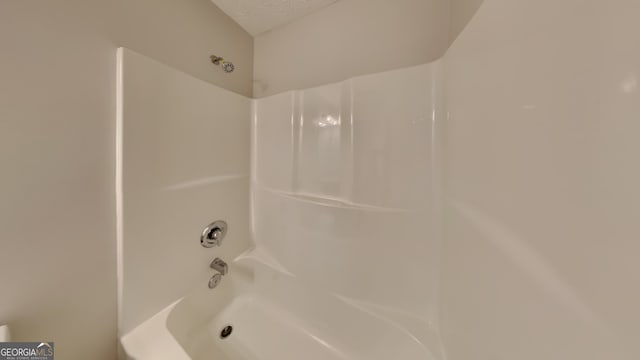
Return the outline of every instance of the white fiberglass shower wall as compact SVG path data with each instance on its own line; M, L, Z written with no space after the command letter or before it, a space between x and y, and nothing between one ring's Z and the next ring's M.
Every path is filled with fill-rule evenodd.
M434 203L436 198L434 127L442 105L438 95L440 65L436 63L356 78L343 82L300 91L294 91L255 100L253 130L252 208L255 251L246 255L264 265L256 274L256 286L294 314L305 319L311 333L348 358L369 359L427 359L439 357L437 272L439 237Z

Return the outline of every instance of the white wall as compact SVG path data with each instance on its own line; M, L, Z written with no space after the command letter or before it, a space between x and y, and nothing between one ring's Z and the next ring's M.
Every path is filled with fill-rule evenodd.
M122 232L119 236L119 331L122 336L144 321L197 287L206 287L213 272L208 266L215 257L231 260L249 247L249 151L250 99L199 80L127 49L122 49L118 59L123 73L120 90L122 107L118 131L119 202L122 207ZM205 226L216 220L225 220L230 227L221 247L206 249L200 245L200 235Z
M446 56L448 111L446 158L448 196L444 279L445 337L451 360L483 359L616 360L640 358L640 287L638 283L640 246L638 224L640 212L640 168L638 164L640 124L640 94L637 83L640 72L640 48L638 44L640 3L636 1L530 0L486 0L466 30L461 34Z
M125 45L205 80L244 94L251 93L252 39L207 0L171 1L126 0L106 1L0 1L0 165L2 163L0 216L0 323L10 323L15 340L51 340L56 342L56 355L62 359L114 359L116 351L116 271L114 155L116 72L116 46ZM209 65L207 55L214 50L235 62L239 69L229 77Z
M259 35L255 39L254 80L254 97L261 97L289 90L306 88L343 80L356 76L427 63L440 57L449 45L449 5L447 0L341 0L295 22Z
M449 0L450 12L449 35L450 40L454 41L473 17L481 5L484 0Z
M433 119L440 106L436 94L440 71L439 64L430 64L356 78L340 83L267 97L255 101L253 191L253 219L257 258L270 266L256 274L258 286L273 294L281 305L323 329L331 329L323 339L345 353L368 359L380 359L395 356L405 359L425 358L425 349L433 355L439 354L437 331L437 261L439 240L434 209L434 177ZM373 342L382 350L365 354L357 352ZM420 339L402 343L408 332ZM363 309L370 314L357 316ZM397 339L394 331L403 333ZM388 322L396 324L389 330Z

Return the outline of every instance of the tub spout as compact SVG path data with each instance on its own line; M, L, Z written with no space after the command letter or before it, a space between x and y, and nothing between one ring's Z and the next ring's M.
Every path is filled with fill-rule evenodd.
M217 271L222 275L226 275L228 272L228 266L225 261L219 258L216 258L211 262L210 267L213 269Z

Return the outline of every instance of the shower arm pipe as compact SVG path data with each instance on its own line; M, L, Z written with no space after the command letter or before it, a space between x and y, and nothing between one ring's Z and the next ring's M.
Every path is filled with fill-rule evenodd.
M218 65L222 62L224 62L224 60L223 58L216 55L211 55L210 58L212 63L216 65Z

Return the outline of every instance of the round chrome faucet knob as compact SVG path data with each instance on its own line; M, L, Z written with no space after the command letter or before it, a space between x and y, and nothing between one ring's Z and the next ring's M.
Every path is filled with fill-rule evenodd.
M225 237L227 230L227 224L223 221L219 220L210 224L203 230L200 241L202 246L206 248L210 248L216 246L220 246L224 237Z

